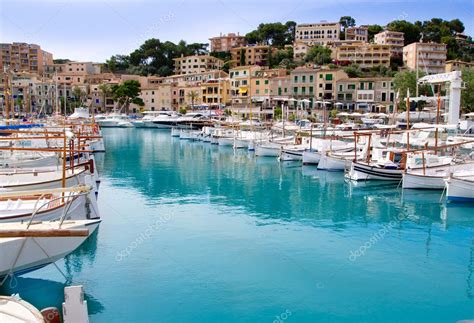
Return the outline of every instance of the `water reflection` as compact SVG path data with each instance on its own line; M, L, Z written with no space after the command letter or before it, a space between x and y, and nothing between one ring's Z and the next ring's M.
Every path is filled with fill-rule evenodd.
M295 163L279 163L276 158L257 158L245 150L234 150L230 147L215 146L206 143L183 141L171 137L169 133L150 130L136 131L127 131L107 130L106 143L108 151L104 159L105 176L111 177L113 185L132 187L144 195L149 200L157 202L170 196L207 196L212 203L244 208L247 213L263 218L275 218L317 224L329 221L336 223L351 221L356 223L385 222L400 218L409 219L419 224L429 224L435 222L441 222L443 207L439 202L439 193L422 191L417 192L409 191L404 192L392 183L372 181L355 183L345 183L342 173L321 171L311 166L302 167Z

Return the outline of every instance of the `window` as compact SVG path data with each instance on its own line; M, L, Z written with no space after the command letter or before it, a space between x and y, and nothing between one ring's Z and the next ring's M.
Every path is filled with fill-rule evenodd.
M352 100L352 93L347 93L346 96L346 100Z
M373 89L373 84L374 83L370 82L368 84L368 89L371 90Z
M383 88L386 88L387 84L386 82L383 82L382 85Z
M326 74L326 78L325 76L326 81L332 81L333 77L332 78L332 74Z
M264 93L265 91L266 95L268 93L268 89L265 89Z
M309 93L312 94L313 94L314 90L313 86L310 86L309 89Z
M155 94L153 90L151 93L153 96Z
M323 78L323 74L320 74L319 77L321 80Z
M256 91L256 94L260 94L260 90L258 88Z
M341 93L344 89L344 88L343 84L340 84L339 87L339 91L341 91Z
M294 83L298 83L298 76L294 76Z
M295 94L299 93L298 92L298 87L294 87L293 92Z
M314 77L315 76L311 75L309 77L309 82L313 82L314 81Z
M152 98L151 101L151 103L154 103L154 98Z
M256 85L260 85L260 81L258 80L256 80Z
M270 84L269 83L269 80L265 80L264 83L266 85Z
M364 90L364 84L362 81L360 84L360 89L363 90Z
M338 100L344 100L344 94L340 93L339 93L337 97L338 97Z
M305 83L306 81L306 77L304 74L302 77L302 83Z
M301 90L302 94L305 94L306 92L306 87L302 87Z

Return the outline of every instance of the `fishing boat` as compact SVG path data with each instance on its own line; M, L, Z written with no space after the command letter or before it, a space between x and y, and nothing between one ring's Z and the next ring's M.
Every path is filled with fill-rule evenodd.
M67 220L62 222L56 221L44 221L31 223L27 222L18 222L2 223L0 230L0 253L1 257L0 266L0 277L24 274L36 270L63 258L72 252L84 242L97 228L102 220L99 219L93 219L89 220Z
M474 175L474 162L467 162L447 166L421 169L420 168L414 169L409 169L403 173L403 177L402 188L407 189L431 189L440 190L445 188L445 181L450 175L457 176Z
M79 185L74 187L55 189L4 192L0 193L0 223L14 222L27 221L34 217L35 220L55 220L64 217L68 219L99 219L100 217L94 192L91 186Z
M60 188L63 183L63 169L46 167L47 168L31 169L18 168L12 169L0 169L0 192L9 191L20 191L46 189ZM89 167L83 166L71 169L67 169L64 173L64 185L67 187L83 184L91 183L95 192L97 190L95 181L93 181Z
M45 323L45 318L39 310L29 303L23 300L17 296L0 296L0 322L20 322L41 323Z
M467 174L461 174L450 176L446 181L446 191L447 201L458 202L474 202L474 174L471 173Z

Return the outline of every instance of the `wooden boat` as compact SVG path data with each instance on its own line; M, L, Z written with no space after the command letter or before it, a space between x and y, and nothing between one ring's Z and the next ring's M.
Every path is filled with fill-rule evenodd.
M65 216L68 219L100 219L96 198L91 186L80 185L73 187L61 189L38 190L9 192L0 193L0 223L24 221L29 221L34 214L34 220L55 220Z
M461 176L470 174L474 175L474 162L466 162L468 163L463 163L451 165L444 167L439 167L423 169L410 169L403 173L403 177L402 188L407 189L436 189L440 190L445 188L445 180L452 174L455 176Z
M8 275L19 275L36 270L61 259L72 252L84 242L97 228L102 220L95 219L93 220L68 220L63 222L53 221L34 222L30 225L28 222L2 223L0 230L0 253L1 257L0 266L0 277L4 277Z
M469 174L467 175L462 175L452 176L446 179L447 201L458 202L474 202L474 174Z

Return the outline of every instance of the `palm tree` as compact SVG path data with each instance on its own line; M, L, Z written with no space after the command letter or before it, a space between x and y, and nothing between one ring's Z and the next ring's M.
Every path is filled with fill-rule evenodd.
M198 94L199 95L197 91L190 91L187 95L189 99L190 97L191 103L191 107L194 111L194 103L196 98L198 98Z
M106 109L106 101L107 97L110 97L112 93L110 85L106 83L102 83L104 84L100 84L98 88L102 96L102 107L104 113Z

